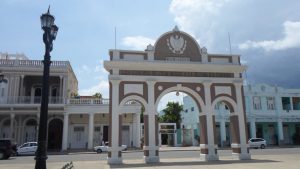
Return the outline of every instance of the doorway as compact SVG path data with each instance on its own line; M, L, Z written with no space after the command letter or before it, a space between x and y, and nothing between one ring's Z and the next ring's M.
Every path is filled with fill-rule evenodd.
M48 127L48 149L51 150L61 150L62 142L62 140L63 124L62 120L58 119L52 119L49 124Z

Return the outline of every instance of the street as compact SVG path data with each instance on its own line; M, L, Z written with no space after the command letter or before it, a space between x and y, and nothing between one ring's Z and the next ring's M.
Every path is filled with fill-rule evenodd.
M97 154L94 152L79 152L77 153L70 153L67 155L48 155L47 163L78 161L105 161L107 157L107 153ZM171 148L166 150L161 150L159 154L161 159L170 159L185 158L197 159L200 152L194 149L189 148L173 149ZM268 148L266 149L250 149L250 152L253 157L257 155L283 155L287 154L290 155L295 154L300 155L300 148ZM30 164L35 163L34 156L19 156L13 157L7 160L0 160L0 169L2 164ZM126 151L122 153L123 161L130 160L143 160L143 151ZM218 153L221 161L223 158L228 159L231 155L231 150L218 150Z

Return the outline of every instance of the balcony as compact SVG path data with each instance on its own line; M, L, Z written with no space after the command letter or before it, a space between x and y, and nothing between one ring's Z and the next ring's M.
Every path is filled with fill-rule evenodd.
M108 105L109 103L109 99L101 99L97 98L87 99L74 98L70 99L64 99L61 97L50 97L49 100L49 104L58 104L77 105ZM22 96L17 96L19 97L8 97L4 99L0 100L0 105L15 104L40 104L41 102L41 97ZM132 104L134 103L129 103Z
M70 105L108 105L109 103L109 99L97 99L99 98L95 99L97 98L93 99L81 99L77 98L79 99L67 99L67 104Z
M27 67L43 67L43 62L40 60L6 60L0 59L0 65L6 66L10 66ZM69 66L69 62L67 61L52 61L51 66L52 67L65 67Z
M22 96L18 96L16 97L8 97L4 99L0 100L0 104L40 104L41 102L41 97ZM52 97L50 98L49 99L49 104L64 104L65 102L63 98L61 97Z

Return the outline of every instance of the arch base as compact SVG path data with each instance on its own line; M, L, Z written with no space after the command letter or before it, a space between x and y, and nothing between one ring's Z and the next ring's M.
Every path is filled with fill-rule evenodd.
M107 164L122 164L122 158L118 157L120 158L109 158L108 156L107 160Z
M145 163L159 163L160 161L159 156L151 156L153 157L148 156L144 156L144 159Z
M241 153L243 154L237 153L232 153L232 155L233 159L240 160L251 160L251 155L248 153Z
M219 160L219 156L216 154L202 154L201 152L200 157L200 161L218 161Z

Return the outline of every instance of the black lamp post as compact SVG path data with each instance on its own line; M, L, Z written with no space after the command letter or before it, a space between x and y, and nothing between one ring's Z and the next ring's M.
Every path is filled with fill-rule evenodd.
M41 26L44 31L43 37L43 41L45 45L45 52L43 64L44 64L43 77L42 98L41 102L40 117L39 127L38 140L38 146L35 159L36 160L35 169L46 169L47 151L47 129L48 111L49 89L49 71L51 62L50 59L50 52L51 52L53 48L53 43L52 45L53 40L55 40L57 34L58 28L54 23L55 18L50 13L50 5L47 12L40 17L41 21Z

